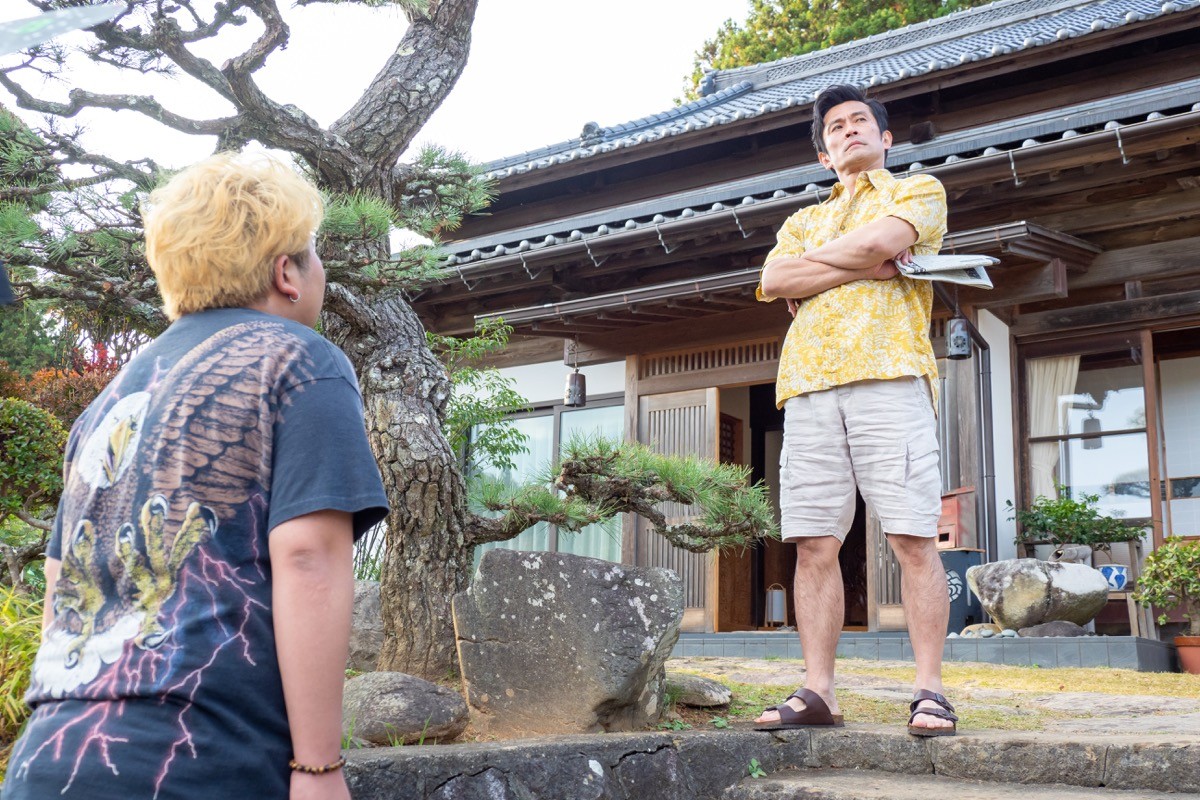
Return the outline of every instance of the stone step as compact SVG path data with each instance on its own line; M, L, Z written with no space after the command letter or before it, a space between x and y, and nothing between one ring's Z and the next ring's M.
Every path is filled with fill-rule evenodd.
M932 798L950 798L954 800L1196 800L1200 794L1069 786L1061 784L1013 784L951 778L935 775L917 775L865 770L827 769L814 768L784 771L760 779L748 778L728 788L722 796L722 800L928 800Z
M765 792L776 778L805 781L804 776L850 774L862 778L886 770L895 787L918 785L918 781L985 781L992 792L1019 784L1022 800L1045 798L1200 798L1200 736L1105 734L1084 737L995 731L960 732L959 736L923 739L908 735L902 727L852 724L835 730L798 730L770 733L741 729L561 736L494 742L349 750L345 771L354 800L598 800L728 800L732 798L817 798L840 795L803 794L803 785L792 785L793 794L724 795L734 785L753 792ZM755 762L770 778L748 781L747 774ZM962 795L921 794L925 797L964 800ZM909 797L884 793L863 798ZM1010 793L973 797L1017 797Z

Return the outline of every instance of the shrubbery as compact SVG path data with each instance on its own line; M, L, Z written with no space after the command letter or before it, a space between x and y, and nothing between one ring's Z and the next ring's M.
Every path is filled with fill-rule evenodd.
M42 609L41 600L9 587L0 587L0 776L6 771L8 759L13 745L31 711L23 700L28 687L32 663L40 642Z

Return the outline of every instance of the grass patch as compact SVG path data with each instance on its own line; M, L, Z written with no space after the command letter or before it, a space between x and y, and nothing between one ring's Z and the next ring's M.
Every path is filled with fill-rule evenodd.
M943 666L943 680L947 687L992 689L1035 692L1085 692L1116 695L1159 696L1200 699L1200 681L1189 675L1177 673L1153 673L1111 668L1040 668L1004 665L984 665L976 663L948 663ZM892 667L872 665L863 661L852 662L838 660L839 671L891 679L909 685L915 678L915 669L909 665Z

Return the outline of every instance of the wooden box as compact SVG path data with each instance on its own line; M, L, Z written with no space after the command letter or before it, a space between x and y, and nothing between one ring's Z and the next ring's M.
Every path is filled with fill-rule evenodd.
M937 525L937 548L942 549L973 549L978 547L976 517L976 503L974 486L957 488L942 496L941 514Z

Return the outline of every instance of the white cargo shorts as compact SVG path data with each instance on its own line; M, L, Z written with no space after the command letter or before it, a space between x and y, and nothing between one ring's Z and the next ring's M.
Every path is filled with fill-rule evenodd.
M895 379L862 381L794 397L786 401L780 480L781 531L783 539L830 535L844 541L854 518L856 487L882 524L884 533L934 537L942 505L936 421L928 383L925 377L904 376Z

